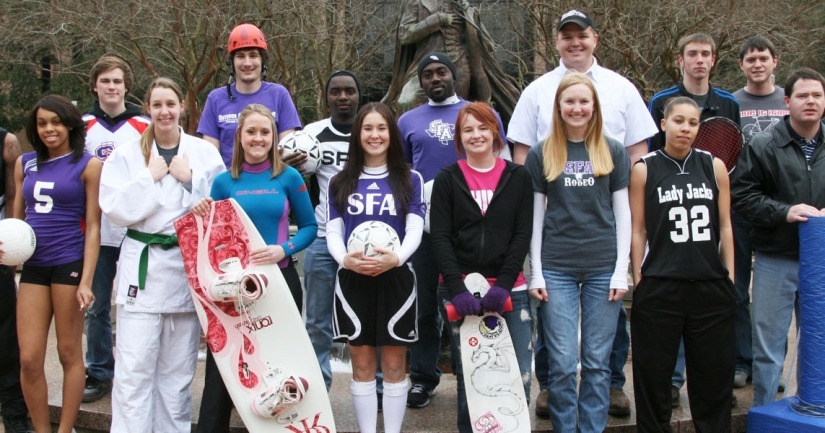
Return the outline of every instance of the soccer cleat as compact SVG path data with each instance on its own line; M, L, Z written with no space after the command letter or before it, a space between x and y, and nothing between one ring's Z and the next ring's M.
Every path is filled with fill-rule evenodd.
M213 302L224 302L239 301L241 297L251 300L256 300L265 295L268 280L266 274L243 270L242 271L222 274L216 276L209 287L205 292L208 298Z
M264 376L265 383L271 387L257 395L251 406L253 412L257 415L266 418L277 418L277 422L288 422L297 417L297 412L293 406L300 402L303 398L308 389L308 382L304 378L296 376L288 376L279 369L271 369Z

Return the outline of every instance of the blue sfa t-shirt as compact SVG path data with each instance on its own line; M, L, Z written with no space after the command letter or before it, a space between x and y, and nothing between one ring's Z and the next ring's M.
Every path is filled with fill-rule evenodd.
M355 190L350 196L342 214L335 202L335 191L329 191L327 222L342 217L344 224L344 242L348 240L352 231L360 224L369 221L381 221L391 226L397 233L401 243L405 239L406 215L400 213L400 205L396 205L393 193L388 181L388 173L386 170L377 174L362 173ZM407 214L414 214L424 218L423 182L420 174L412 170L410 175L412 187L407 210ZM334 175L329 185L335 180Z
M624 145L616 140L605 136L614 166L613 171L608 175L596 177L593 171L589 155L583 142L567 142L568 157L563 171L554 181L548 181L544 175L543 142L533 147L528 154L525 165L532 179L534 192L545 194L547 198L541 253L542 268L562 272L611 272L615 269L617 253L616 230L612 199L613 192L629 187L630 161Z
M234 146L234 136L239 115L247 105L255 103L264 105L271 110L276 123L277 133L291 129L301 129L301 123L299 117L288 90L283 85L267 82L263 82L259 90L250 94L243 94L237 91L235 83L231 84L232 94L236 99L230 100L225 86L214 89L208 96L197 130L198 134L218 139L220 143L220 153L227 169L230 165Z

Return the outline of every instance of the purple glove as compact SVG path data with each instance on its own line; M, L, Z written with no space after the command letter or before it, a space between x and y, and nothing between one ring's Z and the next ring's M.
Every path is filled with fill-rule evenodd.
M481 303L468 291L463 291L460 293L452 297L451 301L456 311L460 316L477 315L481 310Z
M506 301L510 295L508 291L498 286L492 286L481 300L481 306L485 312L495 312L502 315Z

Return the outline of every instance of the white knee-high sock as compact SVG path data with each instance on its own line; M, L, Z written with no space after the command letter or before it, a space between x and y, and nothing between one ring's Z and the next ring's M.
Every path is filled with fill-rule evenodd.
M353 379L351 382L351 393L357 421L361 433L375 433L377 428L377 404L376 381L364 382L357 382Z
M405 413L407 400L407 394L409 383L406 377L403 381L396 383L392 383L384 382L383 405L383 409L384 429L385 433L400 433Z

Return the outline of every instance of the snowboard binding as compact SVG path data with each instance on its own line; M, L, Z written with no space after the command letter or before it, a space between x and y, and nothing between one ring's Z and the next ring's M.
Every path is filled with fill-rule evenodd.
M308 383L306 379L296 376L287 376L281 369L269 369L264 376L264 381L270 388L257 395L251 406L253 413L264 418L277 418L278 422L285 423L289 422L298 416L297 410L294 406L302 400L308 388Z

